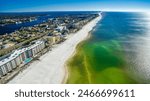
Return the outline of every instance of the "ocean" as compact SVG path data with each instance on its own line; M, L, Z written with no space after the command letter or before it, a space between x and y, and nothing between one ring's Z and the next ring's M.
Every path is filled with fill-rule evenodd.
M126 12L103 12L102 14L103 18L102 19L93 30L90 34L91 34L91 37L86 40L82 42L77 46L75 55L70 59L69 59L67 64L69 73L69 77L67 83L76 84L127 84L146 83L150 83L150 61L149 63L150 57L150 14L148 13Z

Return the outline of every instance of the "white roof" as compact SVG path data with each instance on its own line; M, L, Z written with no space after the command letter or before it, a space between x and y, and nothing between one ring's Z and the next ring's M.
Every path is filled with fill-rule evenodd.
M6 63L11 61L16 58L22 53L27 50L24 48L22 49L16 50L8 57L0 61L0 66L6 64Z
M29 47L28 48L29 50L34 48L39 45L43 43L43 41L36 41L34 45L32 45Z
M59 26L55 29L63 30L64 26Z
M35 44L30 46L31 47L24 48L17 50L16 50L8 57L0 61L0 66L1 66L7 63L8 62L9 62L16 58L21 54L27 50L29 50L43 43L43 41L36 41Z

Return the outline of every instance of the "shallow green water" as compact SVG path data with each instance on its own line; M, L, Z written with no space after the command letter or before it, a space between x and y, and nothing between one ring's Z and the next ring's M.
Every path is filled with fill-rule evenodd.
M89 84L87 83L94 84L116 84L132 83L136 83L127 73L125 69L124 70L125 64L123 58L123 53L119 52L116 52L116 50L120 50L122 48L118 42L116 41L110 40L112 41L96 42L90 42L86 41L79 44L77 48L77 53L68 61L69 77L67 83L83 84Z
M130 84L141 83L145 83L145 78L142 77L139 72L139 68L141 68L139 64L146 63L139 59L142 57L137 58L138 54L136 49L141 47L142 46L136 42L140 42L136 40L135 39L139 37L144 37L144 34L146 30L145 26L141 26L141 22L143 22L143 15L141 14L142 15L135 13L112 13L106 12L108 13L103 13L103 18L97 25L95 29L92 33L90 38L85 41L80 43L77 47L76 49L76 53L72 58L68 60L68 65L67 63L69 73L69 77L67 81L68 84ZM147 73L141 73L145 75ZM138 24L137 21L140 21Z

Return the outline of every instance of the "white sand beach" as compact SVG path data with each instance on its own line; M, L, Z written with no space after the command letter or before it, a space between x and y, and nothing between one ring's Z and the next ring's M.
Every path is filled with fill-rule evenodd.
M76 33L71 35L65 42L61 43L54 48L50 51L44 55L39 58L39 61L35 61L32 63L31 63L29 67L28 67L20 73L10 81L7 83L12 84L58 84L62 83L63 80L66 74L65 69L65 63L74 52L76 47L78 43L85 39L88 35L88 34L93 28L96 24L101 18L101 14L100 16L90 22L86 25L79 31Z

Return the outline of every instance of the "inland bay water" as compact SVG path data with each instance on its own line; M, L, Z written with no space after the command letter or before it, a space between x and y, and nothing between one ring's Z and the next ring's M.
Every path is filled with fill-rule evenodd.
M150 83L150 14L148 13L144 13L112 12L103 12L102 14L103 18L102 19L93 30L90 34L91 37L84 41L79 44L76 48L76 53L68 60L67 65L69 75L66 83L71 84L127 84L146 83Z

